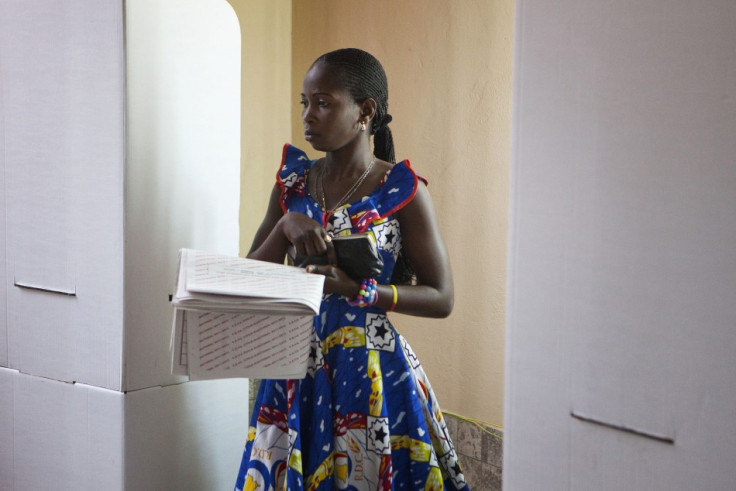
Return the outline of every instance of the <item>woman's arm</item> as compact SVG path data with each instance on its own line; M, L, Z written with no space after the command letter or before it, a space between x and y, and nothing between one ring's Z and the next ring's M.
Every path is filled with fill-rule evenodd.
M317 222L303 214L295 212L283 213L280 203L280 188L276 184L271 193L266 214L256 233L247 257L260 260L278 263L283 263L288 246L292 244L296 247L297 253L310 256L318 256L326 252L326 243L327 233Z
M442 318L450 315L454 304L454 289L449 257L439 229L431 197L424 183L420 180L414 199L398 212L403 250L416 275L417 285L397 285L398 300L395 311L406 314L420 316ZM379 290L379 307L390 308L393 297L393 292L390 286L381 286Z

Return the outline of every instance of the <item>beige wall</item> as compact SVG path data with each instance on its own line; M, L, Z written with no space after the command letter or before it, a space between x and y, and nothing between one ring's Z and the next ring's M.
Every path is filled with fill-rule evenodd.
M275 175L281 156L281 147L290 137L291 128L290 113L293 97L291 86L291 2L284 0L227 0L236 12L240 23L242 39L242 96L241 113L242 117L241 162L240 251L243 256L249 249L253 235L265 212L269 193L275 182Z
M335 48L351 46L369 50L381 60L388 74L390 91L389 104L398 159L409 158L415 170L429 179L443 234L452 258L456 289L456 311L446 320L430 320L397 315L392 319L413 346L428 373L443 409L500 425L502 421L508 179L513 8L513 0L476 0L453 4L442 0L389 1L321 0L291 3L291 60L281 57L289 51L284 46L276 53L262 54L262 46L281 45L290 33L285 27L286 2L231 1L239 10L245 43L252 39L257 56L247 57L254 49L244 45L244 210L256 210L255 215L244 214L241 243L247 243L260 217L280 155L280 144L287 139L306 150L311 150L302 138L297 100L303 74L316 56ZM280 34L271 27L259 28L257 19L248 21L251 31L247 33L244 20L251 16L278 19ZM282 101L290 102L291 133L283 132ZM262 86L263 93L247 94L248 86ZM283 87L281 77L291 75L291 86ZM259 123L247 122L250 114Z

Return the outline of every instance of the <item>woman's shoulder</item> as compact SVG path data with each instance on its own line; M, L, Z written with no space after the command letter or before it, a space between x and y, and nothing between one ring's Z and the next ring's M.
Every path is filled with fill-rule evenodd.
M401 209L413 199L416 193L420 181L427 185L427 180L415 172L407 158L393 165L384 176L378 189L378 196L380 203L380 214L385 217Z

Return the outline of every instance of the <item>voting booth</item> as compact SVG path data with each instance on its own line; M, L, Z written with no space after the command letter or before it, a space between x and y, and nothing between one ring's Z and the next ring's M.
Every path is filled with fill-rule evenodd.
M736 185L736 130L736 30L736 3L728 0L710 0L695 7L686 2L554 2L527 0L517 3L514 102L514 135L512 171L504 441L504 488L516 490L637 490L734 489L736 478L736 416L736 340L734 298L736 290Z
M153 489L229 489L234 482L247 433L249 415L247 379L192 382L171 373L170 336L173 310L168 299L174 288L178 250L184 246L237 256L240 161L240 34L237 17L225 0L83 0L72 2L13 0L0 2L0 276L0 394L0 489L148 490Z

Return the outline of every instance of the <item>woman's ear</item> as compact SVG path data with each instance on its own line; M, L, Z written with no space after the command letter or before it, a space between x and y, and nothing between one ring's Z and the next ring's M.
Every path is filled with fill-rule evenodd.
M376 112L377 104L375 100L371 98L366 98L360 105L360 109L361 119L368 122L372 120L375 116Z

